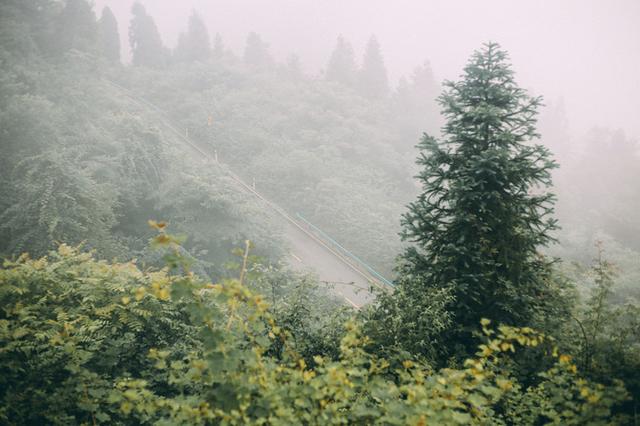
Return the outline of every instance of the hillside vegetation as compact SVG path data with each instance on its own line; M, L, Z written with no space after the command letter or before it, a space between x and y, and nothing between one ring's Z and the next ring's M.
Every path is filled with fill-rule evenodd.
M129 30L133 64L121 65L117 22L107 7L98 19L87 1L9 0L0 4L0 292L0 423L20 424L637 424L640 399L640 243L638 143L621 132L597 127L581 141L569 140L563 111L520 88L506 52L493 42L478 47L456 81L438 84L427 61L394 89L389 84L379 43L371 38L359 69L348 41L340 37L322 75L305 75L295 55L284 64L274 61L259 34L251 33L242 57L226 49L220 34L211 41L205 24L194 11L175 49L164 47L154 22L141 4L135 3ZM287 266L288 245L279 219L266 202L241 189L231 173L236 174L293 216L299 213L393 281L394 291L378 292L376 301L358 310L347 307L312 274L293 273ZM185 140L210 155L204 157Z

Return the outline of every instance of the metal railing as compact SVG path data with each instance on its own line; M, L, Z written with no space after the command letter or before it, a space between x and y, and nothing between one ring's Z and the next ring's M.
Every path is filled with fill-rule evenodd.
M297 218L316 232L324 239L331 243L334 246L344 255L362 267L376 279L385 284L394 288L394 284L379 273L364 261L351 252L326 233L306 219L300 213L296 213Z

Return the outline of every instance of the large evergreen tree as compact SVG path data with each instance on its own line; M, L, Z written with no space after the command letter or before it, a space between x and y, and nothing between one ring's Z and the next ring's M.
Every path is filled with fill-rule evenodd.
M212 52L212 56L216 59L222 59L225 53L224 40L223 42L222 36L218 33L217 32L214 38L214 43Z
M175 55L177 60L189 62L200 61L204 61L210 58L211 54L211 47L209 35L207 28L201 17L194 10L189 18L188 27L186 33L181 34L176 48Z
M259 68L267 68L273 64L273 59L268 50L268 46L257 33L251 32L248 36L244 53L244 60L248 65Z
M640 192L637 184L629 184L629 182L640 182L640 160L637 154L640 150L639 141L629 137L620 129L616 130L598 127L590 130L583 144L583 152L579 153L567 175L562 177L567 183L563 189L566 193L567 202L562 202L565 218L579 209L583 212L578 218L568 217L575 221L579 219L590 234L588 239L598 239L597 232L603 232L614 237L615 239L636 250L640 250L640 242L637 237L640 233L640 217L637 213L640 208ZM593 172L597 170L597 179L593 178Z
M132 18L129 30L129 37L132 53L132 60L134 65L153 67L161 67L166 65L166 51L162 43L161 38L155 23L152 17L148 15L143 5L137 2L132 5Z
M389 91L389 87L387 73L379 43L373 35L369 40L366 48L363 60L362 67L360 71L359 86L360 92L365 96L371 98L383 98L387 96Z
M541 111L538 128L540 132L542 143L553 151L563 169L573 157L569 127L569 123L566 111L564 100L560 98L554 102L546 102L545 108Z
M415 147L415 142L411 143L408 141L415 141L422 132L432 133L438 131L442 124L438 106L436 100L441 89L435 78L429 63L425 61L423 65L415 68L410 80L401 78L392 98L392 103L395 121L397 124L398 148L412 152Z
M303 73L301 67L300 58L296 53L288 55L287 62L285 68L285 75L291 80L295 81L299 81L303 77Z
M416 295L412 300L426 300L419 295L436 290L449 291L452 297L447 309L452 316L452 325L441 335L448 349L446 355L468 356L473 349L472 332L477 329L482 318L513 325L530 325L552 302L553 295L548 279L549 261L537 250L551 241L549 233L555 226L555 220L550 217L554 196L544 190L550 183L550 170L555 167L547 148L530 142L538 136L535 129L537 109L541 103L541 97L531 97L516 84L506 53L496 44L490 43L474 53L465 69L461 81L445 83L446 89L439 99L446 120L441 141L426 134L419 145L421 152L417 162L423 168L418 176L424 190L403 216L403 239L414 244L401 256L402 292Z
M349 42L345 40L343 36L340 35L337 40L336 45L332 53L328 63L325 75L326 79L330 81L336 82L349 87L354 86L356 77L356 68L354 52Z
M99 46L101 54L112 62L120 62L120 40L117 22L114 15L109 7L104 7L98 25Z
M67 0L64 7L61 12L56 21L56 28L53 45L58 52L63 53L71 49L76 49L91 52L96 48L97 30L96 19L91 6L86 0Z

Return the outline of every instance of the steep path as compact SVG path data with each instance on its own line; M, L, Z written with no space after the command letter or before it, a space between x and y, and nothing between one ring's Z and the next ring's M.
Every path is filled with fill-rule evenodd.
M301 217L293 217L278 205L268 200L226 166L229 175L243 191L250 193L261 200L272 209L283 222L285 240L289 243L289 255L287 260L292 268L296 270L315 273L320 281L328 285L332 291L347 301L351 306L358 308L371 301L374 296L369 289L373 286L387 290L392 288L391 283L319 229ZM172 125L165 113L159 108L116 83L105 79L105 83L114 88L142 108L153 111L161 125L172 133L202 161L218 162L217 157L212 155Z

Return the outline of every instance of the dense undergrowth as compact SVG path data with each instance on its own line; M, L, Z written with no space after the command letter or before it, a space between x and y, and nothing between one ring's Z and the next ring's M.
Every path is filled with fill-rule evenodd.
M276 305L248 288L263 275L259 273L245 283L233 278L212 285L190 273L177 273L176 266L186 267L172 237L162 232L154 239L174 268L142 271L133 263L107 263L65 245L41 259L31 259L26 255L13 262L6 261L0 273L0 298L3 308L0 320L2 421L14 424L70 423L149 424L295 424L429 424L534 424L551 421L558 424L608 424L623 420L612 416L611 408L628 398L620 381L606 387L585 379L571 357L560 352L554 339L528 328L496 327L487 320L482 323L484 338L476 356L464 362L464 367L436 370L410 357L386 359L367 352L368 339L357 320L346 321L334 355L317 348L313 352L295 335L304 329L283 325ZM523 356L524 347L547 359L550 366L531 386L522 386L512 373L511 365ZM295 314L309 317L308 311L298 310Z

